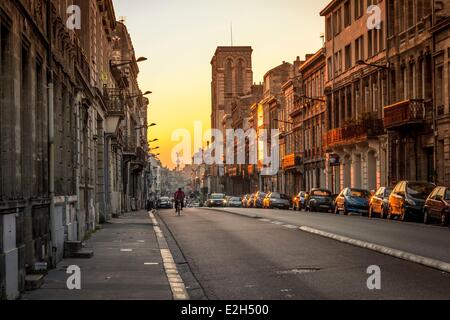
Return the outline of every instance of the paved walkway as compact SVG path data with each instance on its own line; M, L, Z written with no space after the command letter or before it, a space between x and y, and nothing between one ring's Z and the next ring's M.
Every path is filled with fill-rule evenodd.
M94 256L90 259L67 259L58 264L57 268L49 272L45 279L45 283L40 289L22 294L22 299L27 300L124 300L132 299L145 300L172 300L172 292L164 268L163 262L155 233L150 219L147 212L141 211L128 214L122 217L114 219L104 225L102 230L96 232L86 244L86 248L94 249ZM66 283L69 276L66 272L67 266L76 265L81 268L81 290L68 290Z

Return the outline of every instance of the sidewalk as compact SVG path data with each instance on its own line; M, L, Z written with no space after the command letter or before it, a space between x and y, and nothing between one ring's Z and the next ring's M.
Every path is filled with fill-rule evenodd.
M22 295L22 300L136 300L172 300L172 292L164 268L163 262L155 233L147 212L141 211L127 214L122 217L113 219L107 223L86 242L86 247L94 250L94 256L90 259L66 259L59 263L57 268L49 272L42 287L36 291L27 292ZM66 273L66 268L71 265L78 265L81 269L81 290L68 290L66 284L67 279L71 275Z

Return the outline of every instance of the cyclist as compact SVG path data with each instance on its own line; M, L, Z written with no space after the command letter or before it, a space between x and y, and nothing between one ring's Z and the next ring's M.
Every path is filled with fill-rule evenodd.
M182 188L179 188L178 191L176 191L174 195L175 205L175 210L177 213L177 207L179 202L181 205L181 210L182 210L184 206L185 194L182 190Z

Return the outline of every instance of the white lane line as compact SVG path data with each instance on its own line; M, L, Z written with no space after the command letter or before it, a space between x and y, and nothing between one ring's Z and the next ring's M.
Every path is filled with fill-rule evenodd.
M122 249L119 251L124 252L131 252L134 250L130 249Z
M157 237L158 244L160 248L160 253L162 258L166 276L170 285L172 293L174 300L189 300L189 296L186 289L185 285L182 279L179 274L176 264L170 251L163 233L153 213L149 211L149 216L153 224L154 231Z
M374 251L401 259L411 262L419 264L432 268L440 270L445 272L450 273L450 263L445 262L430 258L399 250L376 244L347 237L331 233L308 227L303 226L299 228L302 231L317 235L335 240L341 242L349 244Z
M273 224L278 225L282 225L285 223L277 221L274 221L270 223L272 223Z
M355 246L367 249L390 256L414 263L419 264L448 273L450 273L450 263L427 257L422 256L408 252L364 241L343 236L305 226L297 227L299 230L324 237ZM259 216L257 220L264 222L273 222L270 220ZM243 216L247 216L247 215L239 213L234 213Z
M290 229L298 229L299 227L294 225L286 224L284 224L283 227Z

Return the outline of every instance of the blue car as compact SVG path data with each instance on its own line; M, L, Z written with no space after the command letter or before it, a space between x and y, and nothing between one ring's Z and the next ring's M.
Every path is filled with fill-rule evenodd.
M345 215L349 215L350 213L354 213L363 215L367 216L369 211L369 205L371 194L368 190L352 188L345 188L337 197L335 201L335 214L343 213Z

